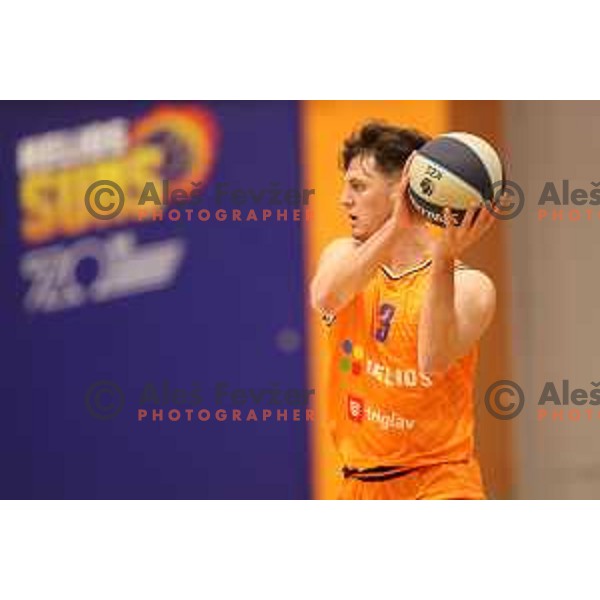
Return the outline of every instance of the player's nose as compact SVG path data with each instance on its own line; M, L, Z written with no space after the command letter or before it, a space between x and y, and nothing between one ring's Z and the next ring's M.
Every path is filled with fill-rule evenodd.
M351 194L347 192L343 192L340 199L340 203L343 208L347 210L353 207L354 205L354 200Z

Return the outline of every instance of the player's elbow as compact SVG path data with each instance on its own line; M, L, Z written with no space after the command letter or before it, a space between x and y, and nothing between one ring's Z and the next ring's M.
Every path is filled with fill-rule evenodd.
M418 351L418 363L419 371L433 375L442 375L447 371L459 354L459 350L454 340L446 338L443 343L437 342L431 340L427 343L423 342L419 344Z
M331 308L331 295L325 287L315 278L312 282L310 288L310 302L312 308L320 312L330 312Z
M419 372L434 375L443 375L448 369L451 363L446 356L440 353L426 353L422 354L419 354L418 363Z
M330 293L325 290L316 289L311 291L310 297L312 308L319 312L321 314L333 315L337 312L338 308L336 303L334 294Z

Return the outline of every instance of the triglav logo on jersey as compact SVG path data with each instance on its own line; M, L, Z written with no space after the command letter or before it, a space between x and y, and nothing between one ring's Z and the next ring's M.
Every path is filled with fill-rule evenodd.
M19 194L21 239L26 249L20 260L20 274L28 286L22 303L29 312L51 312L167 288L172 285L182 264L186 248L184 239L177 237L139 244L135 230L140 224L138 199L148 182L154 182L158 190L166 179L175 187L185 189L194 182L207 180L215 162L217 131L214 119L209 112L193 107L159 107L142 117L131 120L120 118L92 122L74 127L32 135L19 140L16 150ZM84 198L90 183L102 180L118 181L124 196L122 210L112 219L97 219L87 210ZM105 192L104 202L116 201L113 194Z
M419 387L428 388L432 386L432 379L430 375L420 372L416 369L398 369L373 360L366 355L363 347L352 342L352 340L347 339L341 344L342 356L339 363L340 370L345 373L351 373L352 375L359 376L363 373L385 385L391 387Z
M416 424L415 420L405 418L392 411L391 413L383 411L378 408L374 408L370 406L362 399L352 395L348 395L347 400L347 413L350 420L361 424L364 420L378 424L381 429L385 430L394 429L402 431L409 431L413 430Z
M361 422L364 417L364 402L362 399L349 395L347 399L348 405L348 415L350 419L357 422Z

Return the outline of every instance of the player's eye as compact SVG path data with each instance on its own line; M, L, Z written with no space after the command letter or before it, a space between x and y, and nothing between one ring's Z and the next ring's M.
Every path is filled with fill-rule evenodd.
M365 184L361 182L357 181L352 181L351 184L352 189L357 192L361 192L365 190L366 188Z

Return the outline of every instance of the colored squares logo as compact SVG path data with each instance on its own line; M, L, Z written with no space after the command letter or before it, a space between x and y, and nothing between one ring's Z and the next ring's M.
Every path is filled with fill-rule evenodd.
M340 360L340 370L345 373L351 372L355 375L360 375L362 370L362 365L364 357L364 350L361 346L353 344L351 340L345 340L342 344L343 355Z

